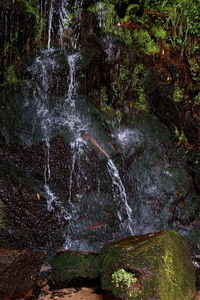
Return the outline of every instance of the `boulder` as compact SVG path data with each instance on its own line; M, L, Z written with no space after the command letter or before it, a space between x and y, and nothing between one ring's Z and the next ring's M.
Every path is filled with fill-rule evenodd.
M102 286L103 289L111 292L115 296L125 300L131 299L156 300L193 300L195 296L195 276L193 267L187 242L184 238L174 231L164 231L159 233L155 233L138 236L132 236L113 243L109 244L102 249L100 271Z
M67 287L71 285L75 286L87 283L94 282L99 276L99 269L100 259L98 253L84 252L80 252L65 250L58 252L56 256L52 258L51 262L52 268L52 280L55 285L60 288Z
M15 299L19 297L25 297L30 294L33 288L35 281L45 257L45 252L37 251L20 250L16 249L10 249L0 248L0 299L10 299L14 298Z

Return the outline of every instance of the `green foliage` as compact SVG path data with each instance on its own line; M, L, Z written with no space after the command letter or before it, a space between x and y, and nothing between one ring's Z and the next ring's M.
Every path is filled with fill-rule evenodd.
M129 30L126 28L119 27L117 33L126 44L128 46L132 46L133 44L133 35L131 30Z
M137 280L137 279L134 274L131 273L124 270L124 269L120 269L116 271L112 274L112 282L115 286L116 288L125 289L128 287L130 287L131 284L136 282Z
M125 91L129 80L130 74L130 70L126 61L127 58L125 58L123 62L120 66L119 75L116 79L116 81L113 85L113 89L115 93L118 97L118 101L121 105L124 102L126 95Z
M9 54L11 48L15 46L14 45L17 41L19 37L19 35L18 31L16 31L12 38L6 43L4 44L3 51L4 58L6 61L6 59Z
M120 110L119 109L115 110L113 110L111 106L108 105L108 99L107 90L105 86L102 86L100 90L100 108L102 112L103 112L109 117L115 118L115 120L119 123L120 123L122 118L122 114Z
M167 33L165 29L159 24L160 25L153 25L152 27L152 31L154 35L154 37L158 39L165 40L167 37Z
M143 77L144 73L144 66L141 64L136 64L134 70L132 77L132 84L135 88L140 82L140 78Z
M194 100L194 104L199 105L200 105L200 92L195 96Z
M64 27L68 28L68 27L72 25L76 15L74 14L76 13L71 13L73 12L69 13L68 12L66 23L65 21Z
M111 110L110 106L108 106L108 98L107 91L105 86L102 86L100 90L100 106L102 111L107 112Z
M137 64L134 69L132 77L132 88L134 91L136 95L136 99L134 102L134 106L139 110L147 110L147 103L144 89L143 84L143 79L145 76L145 70L143 65L141 64Z
M10 65L10 67L9 65L5 73L5 80L4 80L6 85L11 85L19 83L19 81L17 77L14 65Z
M180 102L183 98L184 90L179 87L177 83L174 85L173 100L175 102Z
M40 16L39 11L37 8L37 1L35 0L18 0L17 3L18 4L21 11L32 15L37 19L39 19Z
M200 87L200 66L198 62L198 59L193 55L194 56L188 59L190 67L190 72L192 76L192 78L195 84L199 87Z
M149 33L145 30L141 29L143 30L138 30L134 32L134 35L135 41L139 48L142 53L147 54L153 54L159 51L159 47L158 46L151 37Z
M134 8L138 8L140 6L137 4L130 4L127 9L127 13L130 14L133 9L134 11Z
M122 65L120 67L119 77L121 81L122 80L123 81L128 79L129 75L129 69L126 67L128 66Z
M187 48L193 46L194 46L192 40L192 35L200 36L200 0L166 0L161 2L162 4L158 2L157 6L155 1L151 1L155 3L150 3L150 9L153 8L157 11L166 14L167 17L164 25L168 33L169 40L173 46L183 46Z
M139 87L137 91L138 91L138 98L135 104L135 107L139 110L143 110L141 111L147 110L147 103L144 89L143 87Z
M113 32L114 30L113 26L116 25L116 20L115 22L116 16L116 15L113 4L108 2L98 2L93 5L89 7L87 9L89 12L97 14L100 20L101 18L100 24L101 22L101 27L102 31L106 33Z

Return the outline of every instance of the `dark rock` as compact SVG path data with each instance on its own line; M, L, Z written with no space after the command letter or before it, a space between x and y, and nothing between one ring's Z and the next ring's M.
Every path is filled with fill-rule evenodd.
M195 280L194 269L191 262L190 255L187 243L183 237L172 231L166 231L162 232L138 236L133 236L108 245L103 248L101 254L101 265L100 272L101 274L102 288L125 300L130 299L138 299L187 300L192 300L195 296Z
M44 259L45 252L37 252L24 250L12 249L8 249L0 248L0 299L7 297L9 299L13 297L24 297L30 293L33 288L35 281Z
M73 284L75 286L83 284L87 284L95 282L99 276L99 270L100 258L97 253L77 252L73 251L69 251L65 250L67 251L62 251L58 252L56 256L51 260L52 268L53 266L52 273L52 279L56 286L60 288L69 286Z

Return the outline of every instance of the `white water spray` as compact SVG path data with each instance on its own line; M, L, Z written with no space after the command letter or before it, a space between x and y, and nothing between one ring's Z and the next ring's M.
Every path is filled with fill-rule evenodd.
M129 205L127 201L127 197L126 193L125 188L120 177L119 172L113 161L110 159L108 159L108 171L112 179L114 185L118 188L120 196L121 203L122 205L122 210L123 208L127 217L127 221L126 222L124 220L123 222L123 218L120 213L119 211L118 214L119 219L122 223L122 228L125 222L125 226L126 226L129 232L129 233L133 234L133 231L131 226L132 224L132 210Z
M50 0L50 7L49 11L48 26L48 46L47 44L48 51L51 47L51 38L52 26L53 10L53 6L54 0Z

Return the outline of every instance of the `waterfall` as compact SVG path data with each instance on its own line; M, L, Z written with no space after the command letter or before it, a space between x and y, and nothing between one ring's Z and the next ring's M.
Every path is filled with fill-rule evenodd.
M50 7L49 12L48 27L48 44L47 46L48 50L50 49L51 45L51 38L52 24L53 10L53 6L54 0L50 0Z
M111 177L114 185L118 188L120 195L121 204L121 208L122 212L119 211L118 214L119 219L122 224L121 225L122 229L124 226L124 224L127 228L129 233L133 234L133 231L131 226L133 222L132 221L132 210L129 205L127 201L127 197L126 193L125 188L120 177L119 172L113 161L110 159L108 159L108 170ZM124 216L126 219L128 220L124 220ZM125 213L125 217L124 215Z
M42 139L45 145L44 178L44 191L47 202L47 208L50 212L56 208L56 213L60 213L61 217L68 221L65 236L65 248L69 249L86 250L95 250L103 244L99 243L99 246L91 245L89 241L82 241L74 236L74 232L78 234L91 229L101 229L108 239L112 240L119 236L129 235L133 233L132 228L133 224L132 220L133 214L128 202L127 194L118 170L116 166L104 148L105 145L95 139L97 135L95 121L91 122L90 118L80 110L80 101L84 101L84 99L80 100L77 91L77 70L82 59L81 50L77 50L77 42L79 38L81 28L78 28L72 40L74 41L69 53L63 49L57 51L53 46L52 35L55 30L53 27L54 10L57 9L59 20L59 26L58 31L60 35L60 41L62 47L62 37L65 27L65 22L68 18L68 11L66 1L62 0L60 9L54 7L55 1L51 0L48 15L48 38L47 49L43 51L34 61L32 65L29 69L32 79L31 83L34 91L33 96L33 101L35 104L36 114L39 121ZM101 159L106 160L105 172L111 182L112 188L109 196L113 201L113 213L111 212L112 218L114 218L119 230L118 232L113 232L105 225L94 223L89 219L93 216L88 214L88 219L84 219L82 223L78 222L83 204L85 203L74 201L75 196L80 202L82 198L81 180L86 189L89 185L86 172L82 169L81 162L84 160L90 160L89 153L91 148L97 152L96 155L102 155ZM62 132L67 135L71 156L71 161L68 166L69 170L69 174L66 178L66 183L68 194L65 199L60 199L52 183L51 158L51 151L52 139L55 132ZM66 77L66 83L64 95L57 101L53 95L56 78L54 76L61 66L59 62L59 53L61 53L68 69L68 74ZM89 211L95 209L95 201L101 201L100 192L91 199L91 207L88 208ZM78 10L77 14L80 15L83 2L77 0L74 7ZM91 134L92 145L85 137L85 131ZM101 179L98 177L98 190L100 191L101 183ZM74 195L74 184L76 184L76 195ZM102 213L102 218L107 218L104 213ZM98 216L95 212L94 222Z
M148 84L152 73L146 64L142 65L134 55L133 47L135 42L131 33L117 25L118 19L114 1L55 0L19 1L5 1L1 8L2 66L0 74L2 84L1 111L0 115L2 122L0 133L2 157L3 201L11 213L8 226L19 229L20 233L32 231L29 224L33 224L33 233L25 244L32 247L37 246L54 248L63 244L64 248L83 251L98 251L105 244L133 234L141 234L163 230L169 228L178 228L185 224L192 224L197 221L187 209L192 202L195 210L198 206L198 196L195 191L197 183L195 173L192 181L187 168L187 157L172 149L173 140L167 127L161 124L158 118L140 110L143 106L137 98L141 96L146 104L152 95L148 90ZM155 71L154 81L156 87L159 72ZM135 96L131 103L130 94ZM143 67L148 69L142 74Z
M68 19L69 14L68 9L68 2L66 0L62 0L61 3L61 5L59 7L59 41L62 48L63 46L63 39L64 31L67 27L68 21L69 23L69 17Z

